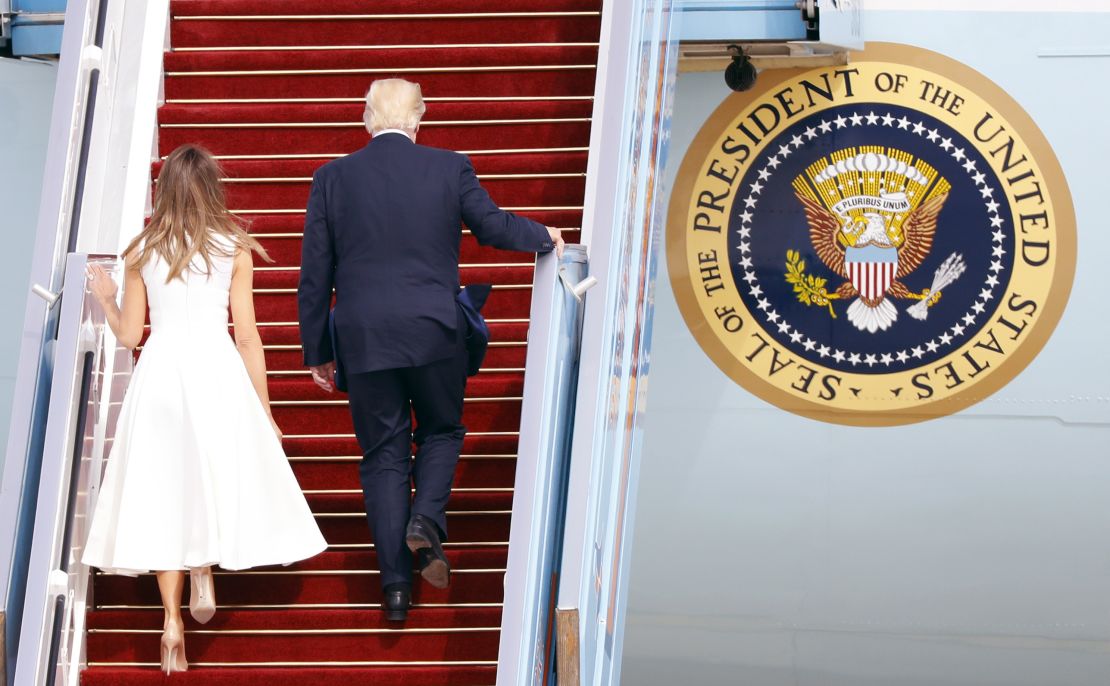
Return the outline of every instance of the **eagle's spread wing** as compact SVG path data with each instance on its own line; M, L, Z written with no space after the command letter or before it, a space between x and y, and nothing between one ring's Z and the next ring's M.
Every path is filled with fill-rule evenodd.
M918 268L931 251L939 213L945 202L948 194L944 193L927 200L910 215L902 226L904 241L898 252L898 267L897 278L903 278Z
M808 222L811 242L818 256L826 266L840 276L845 276L844 255L844 250L837 241L837 235L840 230L840 224L836 216L814 201L800 194L795 195L803 205Z

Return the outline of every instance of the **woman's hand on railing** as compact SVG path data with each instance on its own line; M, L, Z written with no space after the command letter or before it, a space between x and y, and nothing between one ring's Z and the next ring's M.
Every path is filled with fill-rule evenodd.
M92 294L102 306L107 302L115 303L118 290L118 286L109 273L100 264L92 263L88 265L86 272L89 279L89 287Z
M146 290L139 268L134 263L134 255L128 257L124 265L125 283L122 308L116 300L119 287L102 264L91 263L86 266L86 274L89 281L89 290L101 306L104 312L106 322L112 331L118 343L129 350L133 350L142 340L147 309Z

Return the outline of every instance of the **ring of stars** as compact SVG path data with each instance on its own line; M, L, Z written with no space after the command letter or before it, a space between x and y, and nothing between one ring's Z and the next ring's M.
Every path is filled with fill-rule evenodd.
M758 172L758 180L749 186L749 195L743 199L743 208L740 214L741 226L736 232L740 238L738 267L742 267L744 286L754 299L769 328L774 327L782 335L809 352L816 352L821 359L830 358L839 363L847 362L853 366L865 365L870 368L880 365L884 367L917 359L958 343L987 311L989 301L995 298L995 290L1000 284L999 275L1004 269L1002 259L1005 254L1005 233L1000 229L1005 222L999 212L1001 205L994 198L995 188L988 183L986 176L966 154L966 150L920 121L916 122L904 116L896 119L889 111L881 115L869 110L866 114L857 112L848 117L839 114L835 119L823 118L821 122L804 130L778 149ZM983 288L970 308L955 325L930 341L907 349L875 355L836 349L813 340L787 323L764 296L753 266L750 241L754 209L759 201L759 195L774 172L790 154L823 133L862 126L887 127L908 131L933 143L962 166L974 182L982 198L989 217L993 247L992 262Z

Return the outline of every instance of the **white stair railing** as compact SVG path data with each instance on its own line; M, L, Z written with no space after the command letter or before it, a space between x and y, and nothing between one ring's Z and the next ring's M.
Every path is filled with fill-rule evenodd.
M0 492L0 596L3 602L6 664L0 683L34 686L61 683L76 685L84 657L84 599L89 571L75 562L83 535L74 517L89 504L81 498L94 494L98 478L96 454L73 450L79 424L102 433L87 435L91 448L110 438L106 426L85 422L74 405L93 383L79 373L58 368L72 354L84 356L92 343L79 327L91 315L78 308L83 300L83 270L74 266L75 251L115 254L142 226L150 195L150 165L156 153L156 115L161 95L162 59L168 34L169 0L68 0L31 275L35 287L28 296L17 379L14 387L12 420ZM97 388L105 392L114 386L95 379ZM62 334L78 326L73 341Z
M104 460L113 438L118 408L130 377L132 359L129 352L118 348L110 334L105 335L103 311L85 289L85 270L90 260L83 253L68 256L51 385L51 391L42 460L14 684L77 686L85 661L85 619L91 571L80 562L92 509L95 505ZM97 260L109 269L117 270L115 259Z
M553 635L553 598L556 591L566 506L566 490L577 381L584 294L596 281L587 275L586 247L572 244L560 259L548 254L537 260L529 322L527 358L504 596L497 675L498 686L538 686L548 682L547 675L552 671Z

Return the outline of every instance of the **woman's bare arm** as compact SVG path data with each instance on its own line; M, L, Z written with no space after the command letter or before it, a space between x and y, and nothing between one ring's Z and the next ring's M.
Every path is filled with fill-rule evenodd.
M132 253L125 256L125 279L122 309L116 302L118 288L115 282L102 266L94 263L89 266L90 290L104 310L107 322L120 345L132 350L141 342L146 317L147 301L145 284L135 260L136 256Z
M230 290L230 307L234 328L235 342L256 392L279 437L281 433L272 417L268 393L264 352L256 321L253 296L253 264L252 255L249 250L239 250L235 256L233 273Z

